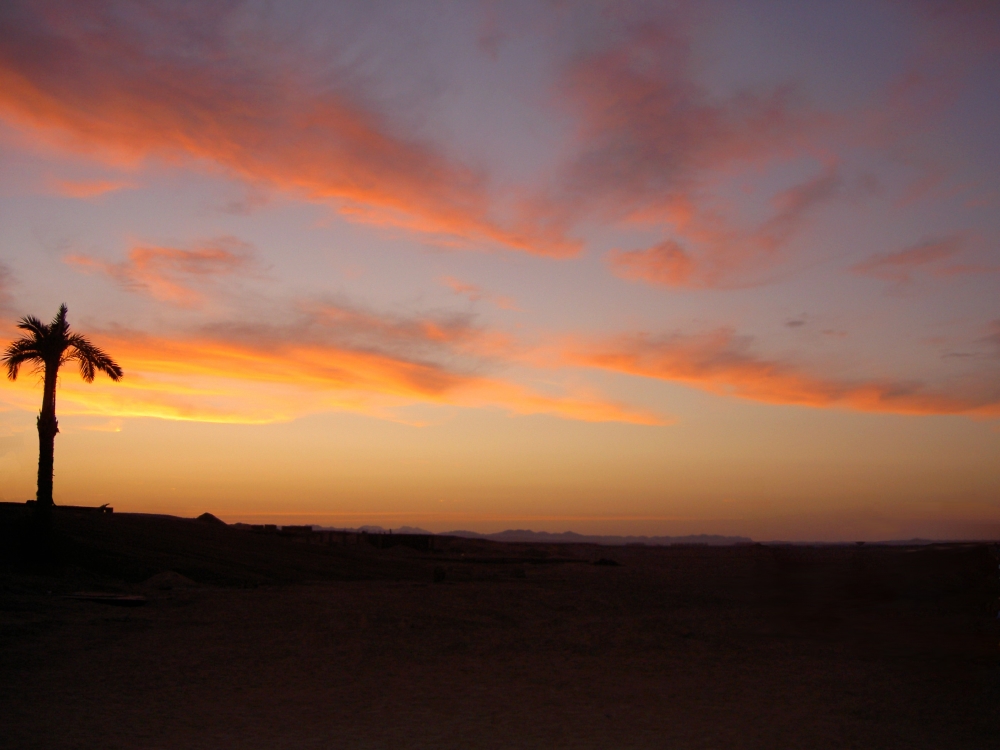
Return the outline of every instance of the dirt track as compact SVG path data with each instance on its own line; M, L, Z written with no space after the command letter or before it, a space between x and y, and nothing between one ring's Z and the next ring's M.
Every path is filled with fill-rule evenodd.
M405 549L322 549L224 528L207 530L191 522L119 517L97 529L90 520L63 523L70 550L59 569L42 575L9 558L0 598L1 747L288 748L554 748L979 748L1000 747L1000 663L993 600L998 595L996 551L987 545L927 548L539 548L457 542L445 552L421 554ZM148 606L125 610L62 598L58 594L87 587L147 593ZM137 581L160 567L202 580L197 586L163 589ZM622 566L594 566L597 557L614 557ZM434 566L447 570L444 583L432 583Z

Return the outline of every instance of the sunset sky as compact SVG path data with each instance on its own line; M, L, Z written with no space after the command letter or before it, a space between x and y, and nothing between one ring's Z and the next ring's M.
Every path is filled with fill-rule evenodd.
M508 528L626 534L740 533L757 539L832 540L1000 537L1000 4L968 0L729 2L21 2L0 4L0 335L10 342L22 314L49 320L64 301L73 327L117 357L126 378L85 384L70 364L60 378L55 503L112 504L116 510L194 515L207 510L229 521L497 530ZM34 497L40 378L26 372L0 388L0 500Z

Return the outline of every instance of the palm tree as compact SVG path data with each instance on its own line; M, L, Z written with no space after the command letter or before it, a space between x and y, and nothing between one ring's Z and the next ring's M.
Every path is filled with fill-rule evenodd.
M44 386L42 407L37 420L39 439L39 456L36 503L38 508L45 510L52 506L53 469L55 436L59 432L55 409L58 372L61 365L72 360L78 361L81 375L86 382L93 382L97 371L105 372L113 381L119 381L123 375L121 367L106 353L83 336L71 332L66 320L67 308L64 303L50 324L46 325L33 316L24 316L18 323L17 327L29 333L8 346L0 362L6 366L9 380L16 380L21 364L28 363L34 364L35 372L44 372Z

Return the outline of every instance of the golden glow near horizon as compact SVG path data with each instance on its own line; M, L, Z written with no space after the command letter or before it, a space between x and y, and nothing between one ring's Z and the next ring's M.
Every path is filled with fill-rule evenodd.
M785 539L969 538L1000 535L1000 189L995 71L1000 55L1000 12L988 7L872 5L843 12L815 2L790 8L624 4L609 9L469 4L446 12L432 4L243 6L182 18L174 7L13 3L0 29L0 334L9 342L21 314L49 318L66 301L72 325L118 358L125 381L82 383L70 363L60 376L56 503L111 503L118 509L307 523L648 534L721 533ZM0 390L0 500L22 500L33 495L38 378L27 372Z

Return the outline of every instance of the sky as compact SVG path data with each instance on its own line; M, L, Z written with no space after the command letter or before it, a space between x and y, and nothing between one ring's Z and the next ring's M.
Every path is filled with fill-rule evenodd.
M1000 32L1000 5L970 0L688 2L8 2L0 5L0 336L10 341L23 314L48 320L66 302L70 323L117 359L126 377L85 384L69 364L60 375L54 501L187 516L209 511L229 521L494 531L509 528L612 534L738 534L762 540L830 541L1000 537ZM40 379L24 371L0 388L0 501L34 497Z

